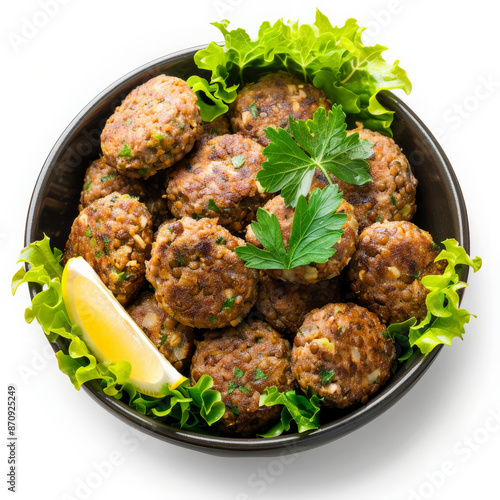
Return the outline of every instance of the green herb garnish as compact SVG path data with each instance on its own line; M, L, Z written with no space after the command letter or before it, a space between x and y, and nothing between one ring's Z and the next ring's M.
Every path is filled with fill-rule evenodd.
M218 318L216 317L209 317L209 321L210 323L214 323L218 321Z
M252 389L250 387L240 386L237 388L241 391L239 392L246 393L251 393L252 391Z
M228 383L228 387L227 394L231 394L239 386L233 381L229 381Z
M163 141L164 140L164 136L160 133L156 133L151 136L159 142Z
M249 105L248 109L251 113L254 120L257 120L259 114L255 101Z
M231 411L235 416L239 416L240 412L239 413L239 409L236 405L232 405L230 408Z
M232 157L232 163L234 167L234 168L238 169L242 167L245 163L245 156L241 155L237 155L237 156Z
M91 185L92 185L92 181L89 180L85 185L84 190L87 191L88 191Z
M103 182L104 182L111 179L115 178L117 174L116 172L111 172L111 173L105 176L101 177L100 181Z
M259 368L257 367L255 371L254 379L257 380L263 379L268 377L268 375Z
M85 236L89 237L90 238L92 237L92 233L90 227L87 227L86 231L85 232Z
M208 209L217 213L221 213L221 211L212 198L210 198L208 202Z
M342 201L342 197L336 185L331 185L322 190L317 189L312 193L308 202L304 196L300 196L295 211L289 243L288 252L283 242L279 223L276 216L259 207L257 213L257 222L253 222L251 227L264 249L258 248L251 244L238 247L234 250L240 258L245 261L245 266L260 269L291 269L298 266L310 264L311 262L320 263L326 262L335 252L334 246L342 234L342 227L348 215L334 213Z
M168 337L168 336L169 335L165 334L161 336L160 341L159 347L162 347L165 343ZM164 326L162 323L163 328L164 330Z
M229 298L225 299L225 300L222 307L223 311L225 309L232 309L235 301L235 300L234 296L233 298Z
M221 236L220 236L216 238L215 242L220 245L221 244L225 244L225 239Z
M370 157L372 144L368 141L359 139L358 132L347 136L345 118L341 106L333 105L327 116L325 108L319 107L315 112L312 120L305 121L297 120L290 116L290 132L269 127L265 130L266 136L271 142L264 150L267 161L263 163L262 168L257 174L257 179L267 193L281 190L281 195L287 205L295 206L300 195L307 196L310 190L316 167L322 171L327 181L331 184L329 173L344 181L356 185L362 185L372 180L368 171L369 166L365 159Z
M321 378L321 383L323 386L328 384L334 377L336 373L332 370L326 370L326 369L322 367L320 372Z
M125 143L122 149L118 154L118 157L123 157L132 158L133 156L132 151L129 145Z
M242 378L244 374L244 371L238 367L235 367L233 371L233 375L238 379Z

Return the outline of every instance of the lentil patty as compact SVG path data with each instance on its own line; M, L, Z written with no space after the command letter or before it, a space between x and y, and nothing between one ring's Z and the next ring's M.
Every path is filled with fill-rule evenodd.
M316 308L321 307L329 303L341 302L343 297L343 279L339 277L317 283L308 285L297 283L286 283L280 280L275 280L264 274L260 277L258 297L256 304L257 309L271 326L281 333L293 336L302 324L307 313Z
M385 328L374 314L362 307L351 303L344 304L330 304L310 312L306 317L295 338L292 353L292 370L295 378L302 389L324 398L324 404L329 407L346 408L358 403L364 403L387 382L390 376L390 369L395 357L395 349L390 339L384 337Z
M442 274L446 265L445 259L434 264L434 260L440 251L440 247L434 243L429 233L406 221L375 223L364 229L360 236L358 248L351 261L348 274L351 289L355 296L355 300L377 314L381 320L387 323L394 323L404 321L414 316L418 319L424 318L427 312L425 302L428 291L421 283L421 277L432 274Z
M86 208L82 210L73 223L69 237L66 245L63 263L73 257L82 256L93 268L122 305L126 305L144 284L145 268L145 262L150 254L153 236L151 216L144 204L129 196L113 193L105 197L98 199Z
M255 139L264 146L268 145L269 141L266 137L264 131L267 127L287 128L290 114L296 119L303 120L311 119L318 107L323 107L329 110L330 106L323 91L288 74L282 73L266 75L257 82L245 86L239 93L236 99L230 106L231 123L233 131Z
M129 194L133 196L140 196L144 194L144 186L141 180L132 178L119 174L114 167L107 164L104 158L100 158L92 162L85 174L80 200L80 205L81 209L85 208L97 199L102 198L114 192L122 194Z
M238 134L219 136L201 144L192 156L183 160L180 166L171 174L166 193L170 209L175 217L179 218L185 216L218 218L219 224L235 231L241 231L249 221L254 219L257 208L273 195L266 193L261 193L261 189L256 180L256 176L265 158L262 153L262 147L252 140Z
M244 241L234 236L212 219L204 218L197 220L187 217L168 223L164 223L158 231L147 267L147 278L156 290L156 298L165 310L179 322L190 327L213 329L229 325L236 326L249 312L256 300L257 292L258 272L254 269L246 268L234 251L236 247L242 245Z
M157 171L171 166L191 150L198 136L202 132L201 121L196 95L184 81L178 78L162 74L135 88L116 109L113 115L108 119L101 135L101 147L107 162L125 176L148 178Z
M226 407L225 413L220 421L222 432L247 437L270 426L280 417L282 406L259 406L260 395L266 387L276 386L281 393L293 389L293 380L290 364L290 344L266 323L256 320L243 322L235 328L230 327L205 334L203 341L198 342L192 362L191 377L194 383L204 374L210 375L214 382L214 389L218 390Z

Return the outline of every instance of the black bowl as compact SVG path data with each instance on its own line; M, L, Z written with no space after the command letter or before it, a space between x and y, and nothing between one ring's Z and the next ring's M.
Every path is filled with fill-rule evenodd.
M63 249L72 224L78 212L77 205L85 171L90 162L99 156L100 148L100 133L107 119L125 96L134 88L160 73L164 73L186 79L193 74L203 74L194 65L193 56L199 47L171 54L140 67L114 83L88 104L68 126L51 151L36 182L27 217L25 240L26 245L43 237L44 232L50 237L53 245ZM142 415L120 401L105 395L97 383L88 383L83 386L94 399L112 413L126 422L156 437L182 446L216 454L240 455L245 454L273 455L288 450L300 450L324 444L358 428L381 414L405 394L433 362L440 350L436 348L430 355L418 357L409 364L401 366L385 387L365 405L351 411L329 415L319 429L303 435L295 434L266 439L244 439L208 436L180 430ZM466 209L460 187L449 161L434 137L414 113L394 95L387 92L379 97L384 105L395 112L393 127L394 137L409 159L419 183L417 195L418 210L413 222L433 235L435 242L453 237L469 252L469 233ZM53 344L54 350L65 349L65 345ZM34 286L29 290L33 298L37 291ZM467 279L467 269L460 278Z

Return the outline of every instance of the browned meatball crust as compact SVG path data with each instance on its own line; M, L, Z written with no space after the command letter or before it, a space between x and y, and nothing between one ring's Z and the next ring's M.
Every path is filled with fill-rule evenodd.
M105 197L97 200L81 211L73 223L65 251L63 263L73 257L82 256L92 267L122 305L126 305L143 285L145 281L145 261L150 255L153 236L151 215L143 204L130 196L113 193Z
M128 177L119 174L115 168L107 164L104 158L100 158L92 162L85 174L80 200L80 209L86 208L94 201L115 192L122 194L129 194L132 196L140 196L144 194L144 186L141 180Z
M257 309L263 317L265 321L278 331L284 334L295 335L304 320L306 314L315 308L321 307L329 303L342 302L343 296L343 280L339 277L309 285L297 283L291 283L275 280L264 274L259 279L259 290L256 305Z
M417 209L415 199L416 189L418 182L413 175L408 160L394 140L377 132L373 132L361 127L347 132L350 134L358 132L361 139L368 140L373 144L371 157L367 160L369 164L369 172L373 181L361 186L352 185L333 177L343 195L344 199L353 206L355 216L358 221L360 231L374 222L379 222L397 220L411 220Z
M178 323L175 319L168 315L165 311L158 303L153 293L149 292L143 292L127 310L131 317L151 340L163 355L177 370L182 371L189 365L190 359L194 349L194 334L192 328Z
M356 248L358 226L351 206L343 200L336 213L347 213L347 219L342 228L343 234L334 246L336 253L326 263L313 263L287 270L270 269L265 271L271 277L285 281L297 282L305 284L317 283L320 281L327 280L339 275L342 270L349 262ZM280 227L285 248L288 249L295 209L285 204L283 199L279 194L266 203L263 208L277 217ZM247 242L261 248L261 244L256 237L250 224L247 228L246 237Z
M238 134L219 136L201 144L193 155L183 160L178 168L171 173L166 192L170 209L175 217L180 218L185 216L218 218L219 224L235 231L241 231L249 221L254 220L256 209L273 195L264 192L255 178L265 158L262 153L262 147L254 141Z
M425 302L428 291L421 283L421 277L432 274L442 274L446 265L446 261L433 262L441 249L434 242L429 233L406 221L377 223L364 229L360 236L358 248L351 261L348 274L351 289L355 296L355 300L377 314L381 320L387 323L394 323L404 321L414 316L418 319L424 318L427 312Z
M257 82L246 85L239 93L235 101L231 104L230 111L231 117L230 121L234 132L238 132L248 137L252 137L265 147L269 144L264 131L267 127L287 128L290 114L296 119L303 120L311 119L318 107L323 107L329 110L330 106L323 91L288 74L282 73L266 75Z
M211 329L224 327L230 324L235 327L249 312L256 300L257 292L258 272L254 269L247 268L234 252L234 248L243 245L244 241L234 236L212 219L204 218L197 220L187 217L163 225L159 229L153 247L150 260L147 265L147 278L156 290L156 299L169 314L182 324L196 328Z
M101 135L101 147L107 162L123 174L132 177L148 178L157 171L171 166L191 150L198 136L202 132L200 115L196 95L184 81L178 78L162 74L135 88L116 109L113 115L108 119Z
M387 382L390 377L391 366L395 357L395 348L385 333L385 327L380 322L376 315L357 305L350 303L344 304L329 304L319 309L315 309L307 315L295 338L292 353L292 370L295 378L302 389L324 398L324 404L329 407L346 408L358 403L364 403Z
M266 387L276 386L281 393L293 389L293 380L290 363L290 344L266 323L256 320L254 321L245 321L235 328L227 328L205 334L203 341L198 342L192 362L191 377L194 383L204 374L210 375L214 382L214 389L218 390L226 407L225 412L220 422L222 432L248 437L271 426L279 418L282 406L259 406L259 397Z

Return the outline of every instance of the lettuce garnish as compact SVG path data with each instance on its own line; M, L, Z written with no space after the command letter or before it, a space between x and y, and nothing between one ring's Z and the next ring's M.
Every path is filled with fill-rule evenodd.
M199 69L210 71L210 82L199 76L192 76L186 81L197 94L203 120L210 121L229 110L228 105L236 99L238 89L245 84L255 81L267 73L283 71L291 73L323 90L332 103L341 104L347 116L349 126L354 127L356 121L362 121L366 128L392 136L390 127L394 114L377 101L377 94L382 90L401 89L410 94L411 84L404 70L399 67L399 60L390 65L381 57L386 47L379 45L365 46L360 38L366 28L360 27L354 19L348 19L343 27L333 27L327 17L317 10L314 24L310 25L295 22L279 20L272 25L266 21L261 25L256 39L252 39L243 28L228 30L229 20L211 23L222 32L225 41L223 47L214 42L195 54L194 59Z
M80 389L81 385L92 380L99 381L104 393L117 399L123 399L133 408L143 414L166 420L170 425L186 429L196 429L203 432L222 417L225 408L219 392L211 389L214 380L204 374L193 388L186 381L174 390L170 390L167 383L161 388L159 399L140 394L128 381L131 370L130 362L124 361L113 363L101 363L91 354L81 336L80 327L71 324L63 301L61 285L62 268L59 262L63 253L57 249L51 250L50 239L45 235L43 240L33 242L20 252L19 262L26 262L31 267L27 272L23 267L13 276L11 288L14 295L22 283L33 283L39 290L25 313L25 320L30 324L35 318L51 342L57 342L62 349L56 353L60 370L69 377L76 389Z
M424 276L420 282L430 291L426 298L427 316L418 323L415 317L404 322L393 324L388 327L388 333L393 341L400 346L401 352L399 362L408 359L417 348L424 354L431 352L435 347L442 344L451 345L453 338L458 337L462 339L462 335L465 331L464 327L473 315L464 309L459 308L460 297L457 291L467 286L466 282L460 281L459 272L461 266L469 266L476 272L481 268L482 260L478 257L471 259L455 239L448 239L442 242L445 248L440 252L434 261L447 260L447 266L442 275L434 275Z

